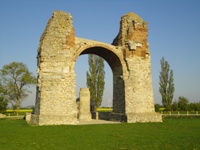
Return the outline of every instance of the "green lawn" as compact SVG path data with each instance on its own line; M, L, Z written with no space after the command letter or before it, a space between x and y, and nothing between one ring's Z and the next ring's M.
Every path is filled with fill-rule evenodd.
M70 125L52 126L30 126L23 120L0 119L0 149L5 150L27 150L32 149L61 150L59 149L68 150L80 150L84 149L99 150L150 150L148 149L157 150L179 150L200 150L200 118L165 118L163 123L137 123L129 124L125 123L123 124L101 125L90 125L74 126Z

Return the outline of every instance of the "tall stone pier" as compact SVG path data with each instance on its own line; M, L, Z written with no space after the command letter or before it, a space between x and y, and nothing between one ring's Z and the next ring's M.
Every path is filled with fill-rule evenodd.
M134 13L128 13L121 17L119 32L111 45L106 43L76 37L72 17L69 13L58 11L54 11L41 37L38 49L37 62L38 67L37 71L38 75L37 82L37 90L35 110L34 114L31 117L31 123L38 125L78 124L77 115L78 117L76 102L76 76L74 72L74 69L77 58L81 55L88 54L94 54L103 58L109 65L113 73L113 111L111 115L111 120L124 121L129 123L138 122L161 122L162 118L160 114L155 113L154 106L154 101L152 85L151 60L148 39L148 24L140 17ZM81 111L84 115L85 110ZM81 119L86 117L82 115Z

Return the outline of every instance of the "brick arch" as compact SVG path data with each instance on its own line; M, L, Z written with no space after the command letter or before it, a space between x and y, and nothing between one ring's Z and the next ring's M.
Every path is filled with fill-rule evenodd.
M111 68L111 69L116 67L120 67L120 66L124 69L126 70L126 65L124 65L124 61L121 55L117 54L113 49L105 45L101 44L94 44L91 46L92 45L87 45L80 48L76 51L72 59L72 62L77 60L76 59L81 55L88 54L93 54L97 55L101 57L105 60L106 60L109 65Z

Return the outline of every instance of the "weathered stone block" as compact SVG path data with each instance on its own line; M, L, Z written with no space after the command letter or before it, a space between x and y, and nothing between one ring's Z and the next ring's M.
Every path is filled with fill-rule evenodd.
M127 122L129 123L142 122L162 122L162 115L158 113L152 112L143 112L141 113L127 113L127 118L128 118Z
M90 93L89 88L81 88L80 91L80 101L79 116L79 120L89 121L91 120L90 105Z

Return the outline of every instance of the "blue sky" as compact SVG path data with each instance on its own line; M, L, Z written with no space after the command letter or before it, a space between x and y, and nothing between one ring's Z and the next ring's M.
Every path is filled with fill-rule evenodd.
M11 0L0 0L0 7L0 67L13 61L17 61L24 62L32 72L36 74L37 67L36 62L37 49L40 37L44 30L48 21L54 10L61 10L70 13L73 17L76 36L104 42L111 43L119 31L119 24L121 16L129 12L133 12L137 14L147 22L148 22L149 31L149 35L148 39L150 47L152 67L152 74L154 95L155 103L161 103L161 97L158 91L159 85L160 59L163 57L169 62L171 68L174 72L174 81L175 87L174 100L178 100L178 96L183 96L188 98L192 102L200 101L200 43L200 0L100 0L102 1L92 0L37 0L32 1L24 0L15 1ZM79 91L80 87L86 87L86 79L85 75L88 68L87 61L87 55L79 57L76 63L75 71L77 75L77 94ZM107 105L108 101L112 99L112 74L110 69L106 63L105 72L106 70L106 85L103 105ZM35 88L32 88L33 92L23 103L23 106L35 104Z

